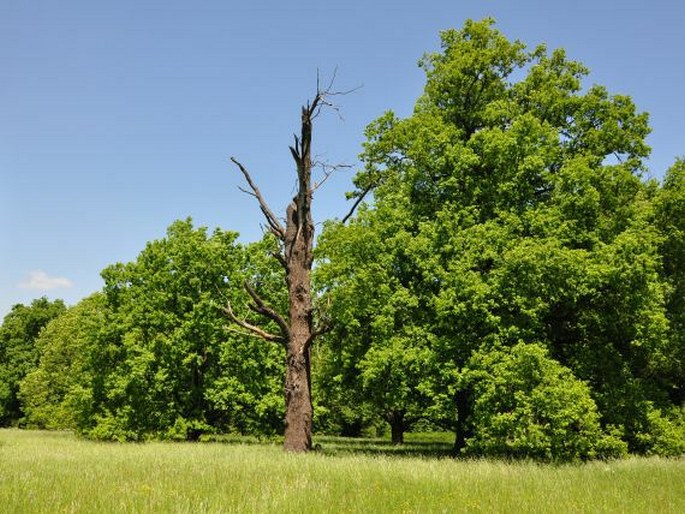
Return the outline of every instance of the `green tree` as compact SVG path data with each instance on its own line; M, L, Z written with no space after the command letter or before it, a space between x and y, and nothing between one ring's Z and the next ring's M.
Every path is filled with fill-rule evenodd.
M49 301L45 296L33 301L29 306L18 304L6 315L0 328L0 426L14 425L20 422L24 414L18 397L19 385L22 379L38 365L39 353L35 343L36 339L45 325L51 320L63 313L66 308L62 300Z
M19 395L25 415L25 421L28 426L51 429L66 429L81 430L91 425L95 400L103 395L102 388L97 386L106 370L96 367L96 356L105 342L103 336L110 321L105 295L101 293L96 293L80 302L49 322L36 340L35 345L40 356L38 366L26 376L20 385Z
M169 227L166 238L149 243L134 262L110 266L103 271L107 303L111 311L110 326L92 359L102 374L100 380L103 393L95 403L91 424L85 431L94 438L137 439L152 437L194 439L204 432L272 430L283 413L278 375L271 374L282 370L282 353L276 345L265 347L253 338L227 331L221 305L239 299L243 280L256 278L277 293L283 288L274 285L274 270L260 265L267 259L256 256L274 247L268 241L246 247L235 244L237 234L216 229L210 236L204 228L194 229L190 220L176 222Z
M226 326L226 319L221 312L220 322L227 336L220 340L216 379L207 385L205 394L212 407L220 416L222 424L242 433L270 434L283 433L285 405L282 378L285 372L285 353L281 345L267 344L260 338ZM232 299L237 315L251 323L258 323L261 317L242 302L244 282L254 283L261 293L270 298L276 307L282 310L287 304L287 294L280 268L271 255L279 246L268 234L263 240L239 248L241 258L226 285L225 292L216 301L223 306L228 299ZM273 323L264 325L267 330L276 331L277 327Z
M474 397L472 417L469 421L471 434L465 448L467 454L560 461L601 457L616 457L626 453L627 445L617 437L602 433L598 412L587 385L575 378L570 370L549 357L543 345L520 343L512 347L483 349L472 355L462 378Z
M587 382L604 425L617 425L633 451L647 451L640 439L651 405L668 407L667 386L662 379L673 349L666 308L668 285L662 277L661 236L654 226L656 185L642 181L649 129L646 114L638 112L629 96L609 94L603 86L582 87L588 71L582 64L567 59L563 50L548 51L543 45L529 51L523 43L506 39L488 19L441 33L442 51L424 56L420 63L428 78L412 116L400 120L390 111L368 126L363 158L366 168L355 177L357 201L373 190L373 209L387 216L372 217L361 211L358 223L368 223L371 235L390 217L401 220L401 231L409 235L400 252L368 255L348 269L361 275L376 265L378 275L399 277L398 270L410 269L413 280L408 305L421 304L420 315L399 324L423 335L423 347L429 348L438 374L431 384L436 402L456 411L457 448L466 446L474 399L461 377L472 354L494 343L512 347L520 342L541 344L579 379ZM364 306L343 320L353 329L374 325ZM337 254L351 251L335 249L325 257L334 263Z
M435 403L433 382L435 374L433 355L431 349L432 333L425 328L430 324L425 296L420 289L426 285L421 279L420 272L410 258L411 247L419 243L407 229L407 221L401 217L406 211L384 204L373 210L362 209L358 217L348 225L328 223L316 249L321 262L316 271L316 282L327 304L328 315L336 322L332 332L324 338L328 359L322 368L319 380L340 388L337 399L329 397L329 401L337 401L336 410L354 421L356 416L346 414L356 412L358 421L370 421L366 415L366 406L390 425L392 442L401 445L404 433L421 419L434 421Z
M670 368L666 376L670 399L677 405L682 405L685 401L685 159L679 159L666 173L656 204L656 221L662 235L661 254L663 258L663 273L670 287L667 306L668 316L670 323L670 337L673 343L669 348L669 354L664 356Z

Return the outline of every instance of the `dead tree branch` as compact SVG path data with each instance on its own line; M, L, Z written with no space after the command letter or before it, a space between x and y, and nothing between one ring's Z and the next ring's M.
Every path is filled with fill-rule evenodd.
M281 265L284 269L287 269L288 264L283 254L279 251L273 251L275 252L271 252L271 254Z
M247 333L233 329L228 326L228 330L244 335L250 335L257 336L267 341L285 343L286 341L282 336L278 336L267 332L259 327L255 326L236 316L232 309L230 301L223 310L233 322L248 331Z
M321 179L314 183L312 187L312 192L314 192L320 187L337 171L343 169L349 169L353 167L352 165L342 163L342 164L333 165L323 162L317 160L316 162L312 163L312 166L315 166L321 169L323 176Z
M277 312L271 307L266 304L265 302L248 282L244 282L244 287L252 299L254 304L247 306L253 311L274 321L278 326L284 340L289 340L290 336L290 329L286 320Z
M362 85L356 87L348 90L339 91L333 90L333 88L337 75L338 68L335 66L331 79L325 89L321 89L321 83L319 70L317 70L317 85L315 99L317 99L317 106L310 110L310 115L312 120L318 117L322 107L327 107L334 111L340 119L343 119L341 115L339 106L330 101L330 97L343 96L355 92L363 87Z
M307 340L305 344L305 348L309 348L313 342L316 338L329 332L333 329L333 325L327 322L314 329Z
M256 198L272 233L281 240L284 240L285 236L285 230L281 223L269 207L255 183L247 170L238 160L231 156L230 159L239 169L242 173L251 189L251 192L241 188L241 191L245 192Z

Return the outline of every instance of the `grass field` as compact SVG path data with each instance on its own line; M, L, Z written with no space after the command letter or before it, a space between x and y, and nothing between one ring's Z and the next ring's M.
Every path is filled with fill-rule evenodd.
M410 456L412 451L392 453L384 443L361 445L337 439L320 439L324 451L307 455L286 455L277 444L218 443L157 443L135 444L98 443L79 440L67 433L9 430L0 430L0 512L6 513L209 512L368 512L554 512L624 512L685 513L685 459L669 460L656 458L557 466L486 461L468 461ZM439 455L441 441L414 441L408 448L427 449Z

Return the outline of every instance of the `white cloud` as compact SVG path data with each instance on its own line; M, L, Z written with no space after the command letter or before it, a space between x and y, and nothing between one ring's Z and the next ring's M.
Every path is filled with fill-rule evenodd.
M28 280L20 283L19 287L23 289L46 291L55 289L68 288L72 287L73 284L71 280L63 277L50 277L46 272L39 270L35 271L31 271L29 274Z

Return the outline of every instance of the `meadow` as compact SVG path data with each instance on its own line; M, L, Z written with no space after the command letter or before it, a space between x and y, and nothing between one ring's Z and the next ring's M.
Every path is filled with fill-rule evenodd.
M300 513L351 512L576 512L685 512L685 459L633 458L618 461L563 465L441 458L447 442L412 437L404 449L394 449L386 442L317 438L321 450L305 455L286 454L277 443L245 438L199 443L104 443L80 440L68 432L49 432L0 429L0 511L5 513L212 512L296 512Z

